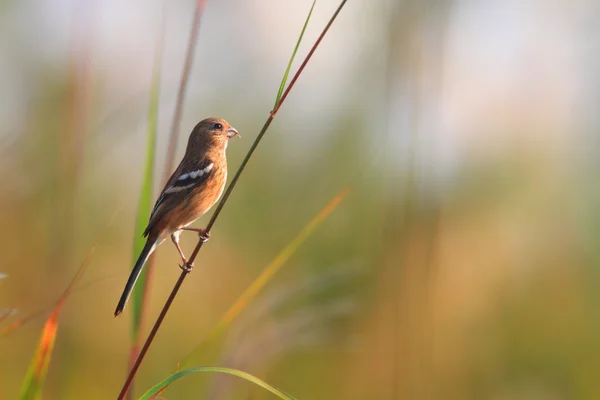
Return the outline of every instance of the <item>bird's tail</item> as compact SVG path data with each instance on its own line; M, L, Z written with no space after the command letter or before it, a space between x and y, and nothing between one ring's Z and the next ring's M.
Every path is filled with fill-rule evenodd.
M152 253L156 247L158 240L149 237L129 277L117 306L115 310L114 315L116 317L121 314L130 296L136 282L147 260Z

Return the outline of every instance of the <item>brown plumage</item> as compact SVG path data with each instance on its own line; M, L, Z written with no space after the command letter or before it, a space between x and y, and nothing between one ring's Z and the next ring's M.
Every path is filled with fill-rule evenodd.
M225 121L218 118L208 118L197 124L190 135L185 154L181 162L169 179L157 201L151 214L149 222L144 234L147 238L147 242L138 259L131 273L115 312L116 317L122 312L143 267L150 254L170 235L172 240L181 256L184 268L188 268L187 261L179 245L179 236L182 230L192 230L198 232L203 240L209 240L204 229L193 229L187 227L205 213L216 203L223 191L227 177L226 149L229 139L239 133Z

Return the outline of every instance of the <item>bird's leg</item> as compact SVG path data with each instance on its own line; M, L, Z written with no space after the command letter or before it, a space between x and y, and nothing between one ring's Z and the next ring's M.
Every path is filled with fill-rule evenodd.
M179 253L182 260L182 265L180 265L180 268L185 271L189 273L192 269L193 268L193 264L189 264L189 263L182 250L179 244L179 237L180 231L177 231L172 234L171 233L171 238Z
M210 236L210 233L205 230L207 229L201 228L191 228L185 227L180 229L184 230L197 232L202 242L205 243L209 240Z

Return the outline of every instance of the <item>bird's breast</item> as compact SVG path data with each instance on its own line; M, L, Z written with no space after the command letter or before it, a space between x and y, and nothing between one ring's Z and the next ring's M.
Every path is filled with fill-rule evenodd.
M226 167L220 166L213 169L213 173L209 179L193 191L181 204L176 207L173 214L179 216L172 223L170 230L174 231L189 225L208 211L219 199L224 189L227 176L227 171Z

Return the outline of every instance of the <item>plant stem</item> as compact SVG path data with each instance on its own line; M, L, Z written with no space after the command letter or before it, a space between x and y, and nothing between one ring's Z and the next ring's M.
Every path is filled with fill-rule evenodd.
M124 384L118 397L118 400L122 400L125 396L138 370L140 365L152 342L170 307L170 306L178 292L188 272L183 271L175 285L155 323L144 344Z
M277 105L270 113L262 128L239 167L231 182L223 195L205 229L207 233L210 231L246 166L283 103L318 46L343 7L347 0L342 0L339 6L314 44L290 82ZM117 400L121 400L125 397L134 378L150 346L185 278L190 271L183 270L161 311L138 356L122 388ZM193 265L194 261L204 242L200 239L189 259L189 265ZM198 5L204 2L199 0ZM183 91L180 91L180 95L183 96Z
M166 167L163 180L166 182L169 178L171 173L171 167L174 163L175 156L179 133L184 100L192 64L198 36L200 21L205 5L205 0L197 0L192 25L192 29L190 33L184 66L178 92L175 110L167 154Z

